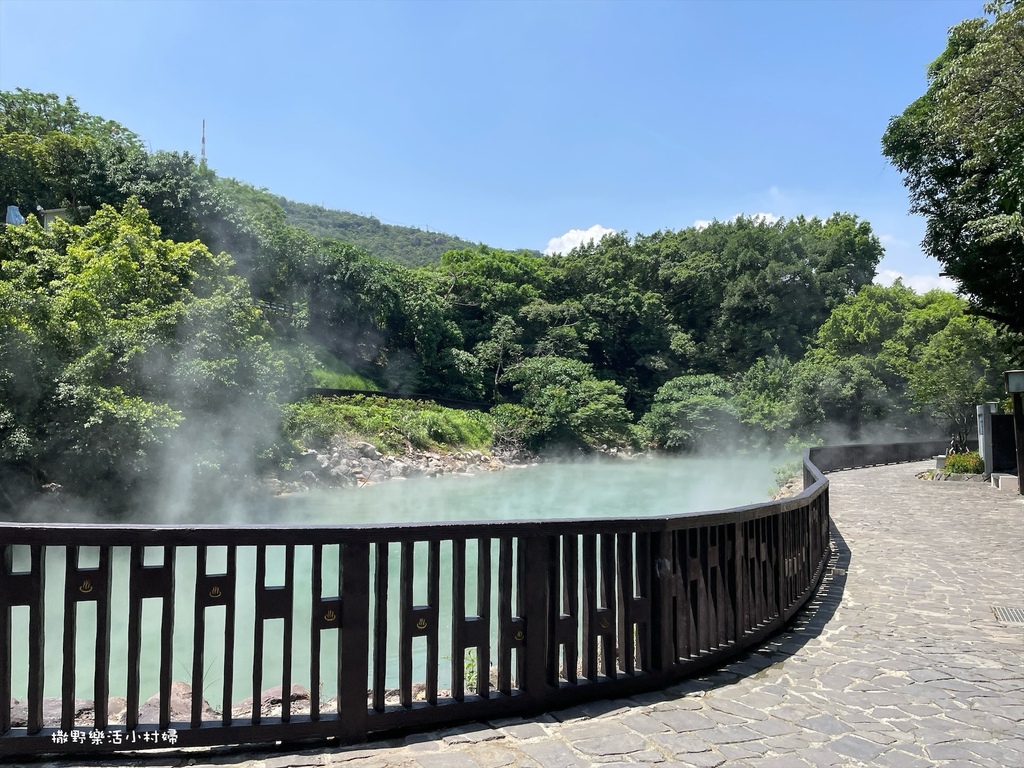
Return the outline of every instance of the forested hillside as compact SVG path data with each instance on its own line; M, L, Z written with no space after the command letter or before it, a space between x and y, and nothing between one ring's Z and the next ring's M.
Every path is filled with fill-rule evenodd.
M967 430L974 403L999 397L999 378L1022 342L950 294L871 285L883 249L868 223L850 213L769 223L748 218L638 236L615 234L556 258L470 246L446 250L436 262L413 268L370 254L334 217L321 238L295 225L295 210L307 217L317 212L215 173L187 153L147 152L141 139L116 122L87 114L70 97L20 91L0 93L0 204L17 206L27 223L7 225L0 235L0 464L6 473L61 484L106 506L127 506L171 486L201 495L289 463L298 448L286 413L316 376L346 371L382 389L475 401L494 406L481 420L502 445L579 450L626 444L675 451L754 449L806 442ZM43 229L34 211L67 206L71 220ZM303 433L317 433L315 408L302 410ZM444 443L445 426L435 423L415 429ZM400 436L405 426L384 414L380 427Z
M282 197L275 197L276 201L284 211L289 224L320 238L331 238L357 246L375 257L411 267L417 267L438 264L444 252L454 249L474 248L475 244L447 234L422 230L417 228L383 223L376 218L288 200Z

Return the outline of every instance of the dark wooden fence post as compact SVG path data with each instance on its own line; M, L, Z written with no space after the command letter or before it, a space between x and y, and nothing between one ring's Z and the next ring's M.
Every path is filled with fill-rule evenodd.
M675 593L672 569L672 532L660 531L651 535L652 601L652 645L653 669L657 671L666 671L675 663L674 620L675 613L674 604Z
M523 596L525 603L525 644L526 662L524 690L535 708L539 708L547 699L548 683L547 667L549 656L549 622L551 586L555 564L551 558L550 536L529 536L520 539L520 544L525 546L525 566L524 570L526 590Z
M366 741L368 710L366 693L369 674L368 659L370 626L369 622L370 584L369 543L356 543L342 545L341 657L339 664L339 680L338 703L339 723L338 736L344 743ZM379 606L378 611L387 609Z

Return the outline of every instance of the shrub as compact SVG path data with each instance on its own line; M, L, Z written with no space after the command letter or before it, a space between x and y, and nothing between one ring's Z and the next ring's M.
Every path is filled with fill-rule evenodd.
M980 474L984 472L984 463L978 452L974 451L972 452L957 454L951 454L946 458L945 471L951 473Z
M370 442L384 453L402 453L406 447L446 451L457 450L488 449L493 438L491 416L475 411L450 409L428 402L389 399L362 395L339 398L311 398L286 407L286 432L290 438L308 446L326 446L337 436Z

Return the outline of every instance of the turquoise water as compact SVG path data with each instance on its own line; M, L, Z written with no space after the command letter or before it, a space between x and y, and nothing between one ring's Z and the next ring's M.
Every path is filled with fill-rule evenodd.
M644 459L598 463L550 464L465 477L422 478L351 489L298 494L196 516L205 521L226 524L376 524L383 523L656 516L727 508L764 500L774 479L771 458L757 459ZM251 695L253 648L252 598L255 569L255 549L238 549L238 590L233 701L238 701ZM59 696L61 683L65 552L59 547L48 550L46 632L44 684L46 696ZM177 549L173 680L191 682L195 547ZM116 547L113 558L110 696L124 696L126 687L128 580L128 550ZM292 652L293 680L309 688L309 647L309 595L312 567L311 548L296 548L295 644ZM158 690L160 600L144 600L141 697L143 701ZM223 609L208 610L204 696L215 708L220 708L224 628ZM79 606L76 678L76 696L91 699L95 634L94 604L84 603ZM397 686L399 574L398 545L390 551L388 685ZM27 686L27 608L13 609L14 664L13 696L23 699ZM266 626L263 688L281 684L282 621L270 621ZM440 552L442 576L439 635L443 657L450 642L450 544L444 543ZM324 597L336 592L338 548L325 546L323 567ZM426 545L416 546L414 601L425 602ZM336 656L324 650L321 688L324 699L335 694ZM269 547L267 584L283 584L284 547ZM475 542L467 550L467 601L473 603L476 556ZM209 573L223 569L224 548L210 548ZM98 550L83 547L81 566L95 565ZM27 568L25 547L15 549L15 569ZM449 659L441 663L440 688L450 682ZM335 631L323 633L325 648L337 647ZM414 666L416 679L422 680L422 647ZM159 549L146 555L148 564L159 563ZM495 546L491 564L498 564Z
M283 519L296 523L367 524L389 522L440 522L444 521L546 519L592 517L658 516L732 507L764 500L775 479L771 467L778 462L766 457L761 459L638 459L617 461L543 464L533 467L482 473L472 478L449 476L386 483L341 491L319 491L277 499L279 509L267 508L265 523Z

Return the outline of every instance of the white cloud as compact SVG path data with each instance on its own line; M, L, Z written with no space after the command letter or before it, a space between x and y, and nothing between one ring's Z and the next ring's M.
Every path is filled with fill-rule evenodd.
M950 278L937 275L907 275L891 269L882 269L874 279L874 283L885 286L890 286L898 279L902 280L903 284L918 293L923 293L936 288L951 292L955 291L956 283Z
M779 221L782 217L769 212L759 212L746 217L758 223L765 224L773 224ZM737 214L734 218L734 220L740 218L741 214Z
M728 221L736 221L741 218L746 218L760 224L773 224L779 221L782 217L769 212L760 212L749 215L738 213L732 216ZM697 219L692 225L695 229L702 230L709 226L713 220L705 220Z
M558 237L551 238L544 251L544 255L552 255L558 253L567 253L578 246L591 241L598 242L608 234L614 234L615 230L596 224L585 230L573 229Z
M879 234L878 238L881 244L887 248L893 247L902 248L913 248L914 246L910 243L895 236L890 234Z

